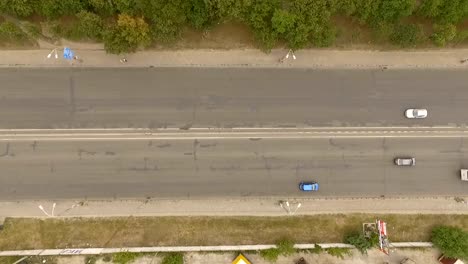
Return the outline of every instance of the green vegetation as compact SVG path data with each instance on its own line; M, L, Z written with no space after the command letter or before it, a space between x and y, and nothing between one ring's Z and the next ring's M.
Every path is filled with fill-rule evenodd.
M432 237L431 239L434 245L441 250L444 255L448 257L457 258L468 260L468 231L462 229L457 227L447 226L439 226L434 228L432 232Z
M451 42L456 37L457 33L455 25L451 24L439 25L435 24L437 25L434 25L434 32L431 36L431 38L436 45L442 47L447 45L447 43Z
M116 247L161 246L217 245L234 244L274 244L283 238L294 237L295 243L341 243L347 234L362 232L362 223L373 222L377 219L382 219L386 221L390 231L389 238L392 242L419 241L430 241L433 227L441 225L449 225L468 230L468 215L435 215L357 214L327 214L323 215L284 217L140 217L53 219L6 218L0 239L0 250L56 248L83 247ZM252 230L262 230L262 232L252 232Z
M219 23L228 21L241 22L248 26L259 47L266 51L283 43L293 50L311 47L326 47L334 45L336 40L341 37L339 32L354 35L359 30L365 29L374 38L369 42L390 43L398 47L409 48L430 45L430 39L438 46L442 46L458 44L466 40L467 33L457 34L466 31L467 26L464 22L468 16L468 0L263 0L249 1L227 0L154 0L150 1L124 0L4 0L0 2L0 12L27 19L55 21L61 25L60 36L78 40L104 41L107 50L112 53L132 52L151 43L156 43L168 45L180 40L184 32L190 29L202 32L212 29ZM337 20L348 21L341 25L337 25ZM354 21L358 22L360 26L355 25Z
M407 48L413 48L423 41L424 37L423 29L420 25L410 24L403 24L396 26L390 38L391 42L400 47Z
M128 15L123 14L118 17L117 25L115 26L106 33L104 37L104 42L106 50L111 53L116 53L116 54L128 52L134 52L139 47L148 45L150 41L149 31L149 27L147 23L142 18L138 18L132 17Z
M285 256L289 256L297 252L297 251L294 247L295 242L291 240L287 239L280 239L276 244L276 248L274 248L263 250L260 251L260 255L266 260L272 262L276 262L278 258L280 255Z
M367 254L367 250L373 247L377 246L379 241L378 234L374 233L368 238L366 237L361 233L355 233L345 237L344 243L350 244L354 246L363 254Z
M352 254L351 249L347 248L328 248L327 247L326 252L332 256L343 259L346 257L344 256L351 256Z
M113 263L120 264L125 264L130 263L136 259L138 257L142 255L140 253L130 252L118 252L120 253L115 253L112 258Z
M183 253L177 252L173 253L169 253L165 255L164 256L162 260L161 264L183 264L184 262L184 257Z

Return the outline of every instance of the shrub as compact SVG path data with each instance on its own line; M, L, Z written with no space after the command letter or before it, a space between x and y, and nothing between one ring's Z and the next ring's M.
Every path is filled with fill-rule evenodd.
M173 41L179 37L182 29L186 24L187 20L187 15L189 12L189 1L183 0L173 0L169 1L165 0L154 0L150 1L143 1L142 7L145 17L151 21L151 29L155 38L166 43Z
M129 252L120 252L113 255L112 261L117 264L125 264L129 263L133 261L140 255L139 253Z
M67 15L72 15L76 14L85 8L84 2L79 0L40 0L36 6L36 12L41 15L49 19L56 19L62 16Z
M452 41L455 38L456 34L456 27L452 24L447 24L443 25L434 25L434 33L430 36L431 39L436 45L441 47L446 46L447 43Z
M270 262L276 262L280 254L280 251L276 248L271 248L269 249L261 250L260 253L261 257Z
M422 28L420 25L410 24L401 24L396 26L390 38L391 42L394 44L404 48L413 47L414 47L422 41L424 35L423 32Z
M350 244L357 248L362 254L367 254L367 250L378 245L378 236L376 233L372 233L371 237L370 238L366 238L363 234L355 233L357 234L352 234L346 237L345 239L345 243Z
M461 21L468 16L468 0L423 0L418 10L418 14L422 16L435 19L436 22L442 24L448 24L450 23L455 24Z
M1 1L0 2L0 12L4 12L13 15L17 16L24 17L31 15L34 11L33 1L29 0L3 0Z
M281 239L283 240L278 241L276 245L281 255L285 256L289 256L293 254L297 251L294 247L294 242L290 240L286 239Z
M139 47L148 45L150 41L149 28L148 24L141 18L135 18L128 15L119 15L118 19L117 24L106 32L104 36L104 41L106 52L118 54L128 52L134 52Z
M281 255L285 256L289 256L297 252L297 251L294 247L294 242L288 239L282 239L276 243L276 248L273 248L260 251L260 255L266 260L271 262L275 262L278 258Z
M189 11L187 15L189 21L191 25L197 29L205 29L213 25L219 21L218 11L215 6L210 0L209 2L202 0L190 0L190 4Z
M431 240L434 245L441 250L441 251L445 256L453 258L458 258L466 260L468 259L468 233L460 228L456 227L444 226L440 226L432 229L432 235Z
M93 10L97 13L101 15L108 16L115 14L115 10L116 11L113 4L113 1L105 0L88 0L89 3Z
M8 43L12 43L22 41L24 41L28 39L25 33L17 26L14 23L7 21L0 24L0 40Z
M100 40L102 39L103 25L102 18L95 14L86 11L82 11L77 14L78 21L73 28L69 34L72 38L77 39L83 39Z
M161 264L183 264L184 262L184 257L183 253L178 252L176 253L171 253L164 256L162 260Z

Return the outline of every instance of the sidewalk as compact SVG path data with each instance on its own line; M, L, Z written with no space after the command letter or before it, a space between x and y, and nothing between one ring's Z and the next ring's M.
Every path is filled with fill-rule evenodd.
M282 199L278 198L212 199L201 199L171 200L167 199L143 200L73 201L66 200L52 201L34 201L0 202L0 219L7 217L47 217L37 206L42 205L47 214L51 214L53 203L56 203L54 217L80 217L141 216L202 216L206 215L215 216L285 216L289 214L287 209L279 206L279 200L290 201L290 214L305 215L339 213L382 213L413 214L417 213L426 214L468 214L468 197L464 197L464 200L451 198L420 198L384 199L375 198L345 199L291 199L286 196ZM295 209L300 202L300 208Z
M296 61L291 56L282 63L279 61L287 54L287 50L277 49L268 54L256 49L236 50L186 50L144 51L124 56L106 54L100 45L82 45L78 48L74 48L73 43L68 43L81 61L66 61L63 57L63 47L59 47L58 60L53 57L46 59L51 49L29 50L0 50L0 67L129 67L268 67L334 69L402 69L421 68L438 69L442 68L463 69L468 69L468 62L460 63L462 59L468 58L468 49L417 51L384 51L386 52L355 50L349 51L339 50L300 50L295 53ZM119 61L123 58L127 58L126 64Z
M390 264L399 264L402 259L409 258L417 263L432 264L438 264L437 258L441 255L437 249L431 248L419 249L399 248L397 249L392 249L389 256L386 255L377 249L373 249L369 250L367 255L363 255L353 248L350 256L346 255L342 258L336 257L324 252L316 254L308 253L297 253L287 257L281 255L275 263L280 264L292 264L302 257L311 264L381 264L387 262ZM233 252L218 253L210 252L188 252L184 254L184 263L187 264L231 264L237 254ZM133 264L157 264L161 263L162 255L157 253L152 255L151 253L138 258L131 262ZM85 256L68 256L64 255L57 258L57 264L81 264L85 263ZM245 252L244 255L254 264L271 264L271 262L266 261L258 254ZM103 261L103 255L97 258L96 264L113 263ZM19 257L12 259L19 259Z

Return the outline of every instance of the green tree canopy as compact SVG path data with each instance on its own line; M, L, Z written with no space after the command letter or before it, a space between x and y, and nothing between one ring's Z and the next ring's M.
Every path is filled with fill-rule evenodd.
M432 242L436 247L440 249L445 256L453 258L460 258L468 261L468 232L461 229L457 227L444 226L440 226L433 229L431 238Z
M145 19L139 17L135 18L125 14L123 14L118 16L117 24L107 31L104 37L105 46L106 50L110 53L114 53L118 54L128 52L134 52L139 47L148 45L150 41L150 32L148 24L143 20Z

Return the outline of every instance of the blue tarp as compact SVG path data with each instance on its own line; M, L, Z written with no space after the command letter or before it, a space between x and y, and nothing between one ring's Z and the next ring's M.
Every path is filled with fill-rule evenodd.
M65 59L72 60L74 56L74 52L70 49L71 48L65 47L63 51L63 56Z

